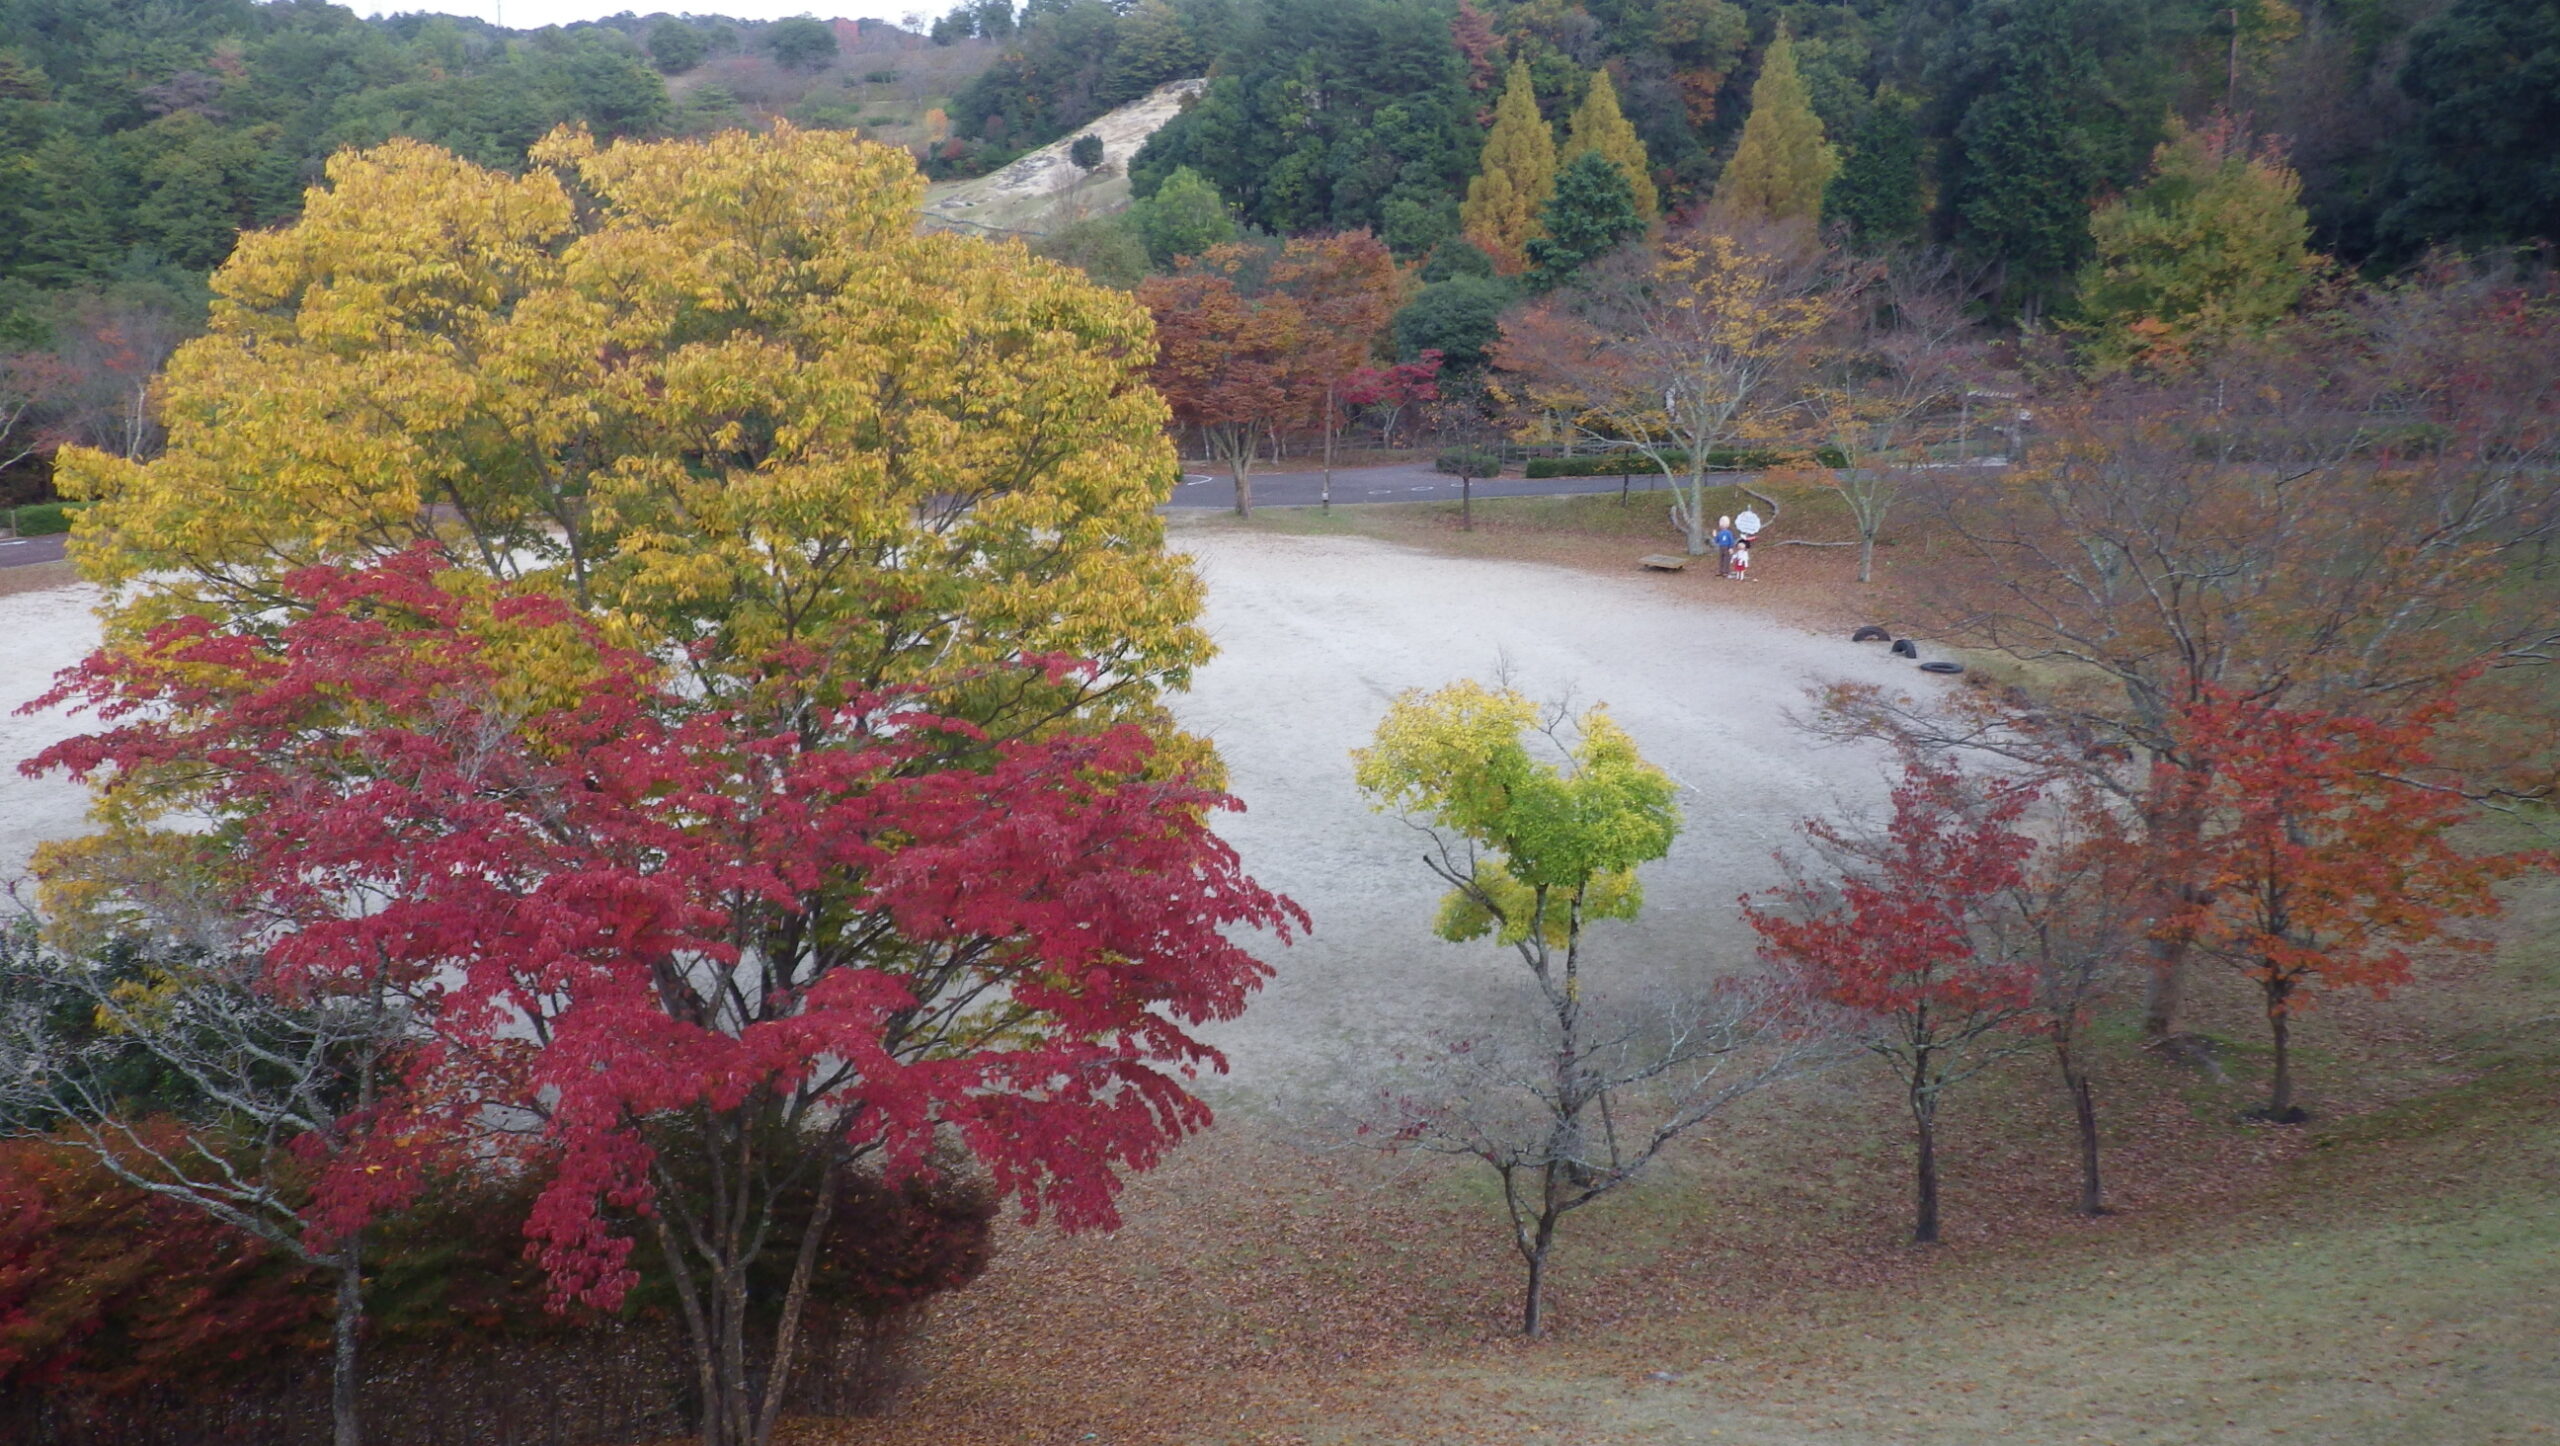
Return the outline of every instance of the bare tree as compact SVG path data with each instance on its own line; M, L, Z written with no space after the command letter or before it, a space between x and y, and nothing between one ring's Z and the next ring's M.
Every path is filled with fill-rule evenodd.
M1794 399L1783 382L1800 368L1845 295L1835 261L1798 228L1699 228L1666 241L1657 254L1631 248L1603 266L1593 283L1509 316L1492 355L1519 401L1538 414L1562 420L1583 437L1648 457L1672 486L1672 516L1692 556L1705 553L1710 525L1705 482L1718 450L1775 434ZM1774 521L1780 510L1776 499L1752 492Z
M2519 689L2504 677L2560 658L2560 614L2525 572L2560 526L2560 327L2492 278L2458 276L2362 299L2310 333L2230 352L2191 374L2125 381L2045 406L2038 460L1998 476L1944 470L1916 489L1940 538L1930 565L1910 580L1925 626L1950 640L2036 663L2053 682L2016 703L2037 725L2022 736L1979 714L1950 719L1868 706L1873 731L1957 746L2025 747L2050 760L2065 739L2099 784L2132 799L2161 858L2181 858L2201 822L2180 805L2194 790L2159 786L2155 770L2112 765L2138 759L2174 773L2190 768L2171 727L2176 712L2215 689L2258 702L2380 718L2461 678L2489 675L2471 695L2513 709L2510 741L2548 723L2548 689ZM2474 756L2465 786L2485 794L2546 795L2552 786L2552 757L2513 747ZM2145 1028L2156 1038L2173 1034L2186 970L2186 941L2174 929L2156 934ZM2152 883L2163 918L2191 902L2200 882L2166 871Z
M314 1180L362 1149L391 1080L393 1054L412 1042L404 1003L380 985L291 1001L259 987L238 960L154 961L120 949L95 959L68 956L42 946L30 921L0 935L0 1133L43 1136L81 1149L119 1180L137 1189L188 1205L328 1275L334 1283L332 1419L334 1446L360 1446L359 1392L365 1251L364 1208L314 1210ZM173 1086L137 1097L136 1080L148 1075Z
M1860 295L1844 299L1822 351L1818 381L1805 395L1817 434L1837 452L1837 467L1824 470L1825 481L1845 503L1858 533L1860 583L1872 581L1874 550L1890 514L1908 484L1927 468L1950 406L1980 370L1982 351L1962 276L1946 257L1931 255L1905 259L1874 274Z

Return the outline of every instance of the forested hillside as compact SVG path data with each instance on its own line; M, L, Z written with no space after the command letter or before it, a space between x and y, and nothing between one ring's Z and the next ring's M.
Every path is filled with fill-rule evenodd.
M960 137L994 155L1059 136L1142 80L1203 62L1217 78L1195 112L1165 132L1134 169L1141 196L1179 164L1196 168L1253 224L1283 232L1367 226L1408 256L1459 230L1458 208L1510 59L1527 62L1545 118L1561 123L1604 69L1673 207L1706 197L1736 148L1763 60L1781 25L1791 34L1806 95L1842 165L1824 209L1885 241L1927 237L2007 267L2016 297L2049 296L2087 254L2090 203L2137 182L2171 115L2193 122L2226 108L2284 149L2301 173L2316 245L2351 260L2404 261L2438 240L2484 246L2560 234L2560 166L2546 140L2560 129L2560 7L2543 0L2166 0L1588 0L1151 0L1116 12L1101 0L1037 0L1007 35L1008 53L954 107ZM939 33L961 36L982 7L947 18Z
M875 22L638 17L524 33L445 15L368 20L322 2L7 0L0 4L0 476L20 495L41 489L41 457L65 440L147 451L153 426L140 388L176 340L202 325L205 277L244 229L290 220L331 152L409 135L501 167L562 121L608 136L695 135L782 119L901 143L934 177L978 176L1171 79L1208 75L1205 93L1124 165L1142 214L1090 225L1043 248L1121 286L1227 237L1371 230L1401 262L1434 261L1430 280L1483 269L1461 236L1513 276L1565 165L1584 149L1607 151L1641 222L1698 208L1723 186L1785 189L1860 250L1943 246L2002 320L2069 313L2098 247L2092 217L2145 182L2158 146L2181 126L2295 176L2313 250L2378 275L2445 243L2477 251L2560 237L2560 0L1692 0L1029 0L973 0L916 33ZM1755 94L1775 72L1774 102L1742 162ZM1488 148L1512 76L1522 83L1507 141ZM1484 285L1434 304L1499 309ZM1590 234L1595 256L1622 233L1604 219ZM1464 327L1434 333L1441 350L1462 354Z

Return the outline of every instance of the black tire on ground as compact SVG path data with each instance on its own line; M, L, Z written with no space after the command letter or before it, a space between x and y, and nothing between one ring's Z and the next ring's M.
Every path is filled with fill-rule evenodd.
M1918 655L1916 645L1911 639L1906 638L1893 641L1890 650L1891 655L1916 659Z
M1853 632L1851 640L1855 642L1882 641L1891 641L1891 635L1887 629L1874 625L1866 625L1858 628Z
M1964 673L1963 664L1942 660L1933 660L1919 664L1919 670L1936 674L1954 675Z

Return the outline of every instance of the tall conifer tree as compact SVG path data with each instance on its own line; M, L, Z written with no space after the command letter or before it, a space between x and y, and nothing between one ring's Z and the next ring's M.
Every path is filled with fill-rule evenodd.
M1857 241L1870 248L1915 240L1925 219L1921 168L1924 148L1916 122L1916 108L1910 97L1888 90L1879 93L1866 122L1859 128L1851 150L1824 197L1824 218L1846 223Z
M1584 100L1571 117L1568 139L1559 160L1566 165L1586 153L1596 152L1616 165L1627 179L1638 216L1648 224L1659 216L1659 195L1649 172L1651 160L1631 123L1624 117L1609 73L1605 67L1594 71Z
M1524 61L1514 63L1484 147L1478 175L1470 181L1460 221L1465 236L1493 259L1504 274L1516 274L1528 265L1527 243L1545 233L1539 216L1554 192L1558 163L1553 134L1537 107L1530 70Z
M1837 153L1827 141L1798 69L1792 40L1782 24L1768 48L1752 92L1751 107L1739 144L1719 183L1715 200L1725 209L1779 219L1818 219L1826 187L1840 167Z

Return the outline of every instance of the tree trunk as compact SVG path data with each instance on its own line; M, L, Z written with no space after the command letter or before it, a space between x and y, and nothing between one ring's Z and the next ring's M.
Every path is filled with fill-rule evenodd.
M831 1157L820 1177L816 1204L799 1246L793 1272L781 1309L761 1407L753 1438L753 1446L770 1446L784 1405L799 1333L818 1257L835 1210L839 1188L839 1160Z
M2289 986L2281 981L2272 981L2266 986L2267 1010L2274 1045L2274 1072L2267 1114L2271 1121L2286 1123L2294 1108L2294 1093L2289 1054Z
M1325 419L1324 448L1320 497L1320 510L1329 513L1332 476L1335 452L1335 427L1334 384L1328 381L1324 405Z
M1462 487L1462 530L1472 531L1471 494L1472 478L1462 473L1461 477Z
M1703 523L1704 495L1705 488L1704 471L1700 469L1692 472L1684 499L1687 554L1692 557L1703 556L1707 549L1707 533Z
M1870 583L1872 578L1872 561L1875 542L1874 534L1862 534L1860 542L1860 555L1857 581L1861 584Z
M1934 1097L1915 1087L1910 1096L1917 1140L1915 1225L1913 1239L1917 1244L1936 1244L1940 1237L1939 1189L1934 1146Z
M2082 1172L2079 1212L2092 1217L2107 1214L2103 1198L2099 1132L2092 1079L2076 1065L2067 1044L2061 1044L2057 1051L2060 1067L2073 1102L2080 1146Z
M1532 1247L1524 1252L1527 1261L1528 1275L1522 1327L1524 1336L1534 1338L1544 1334L1543 1291L1545 1272L1555 1230L1556 1217L1551 1198L1542 1210ZM1557 1167L1551 1164L1546 1172L1549 1178L1548 1195L1552 1196L1552 1176Z
M361 1446L359 1345L363 1314L362 1298L361 1249L359 1241L351 1238L342 1250L336 1264L336 1289L333 1343L332 1416L333 1446Z
M1236 514L1240 517L1250 517L1250 460L1245 456L1240 454L1230 458L1231 475L1233 482Z

